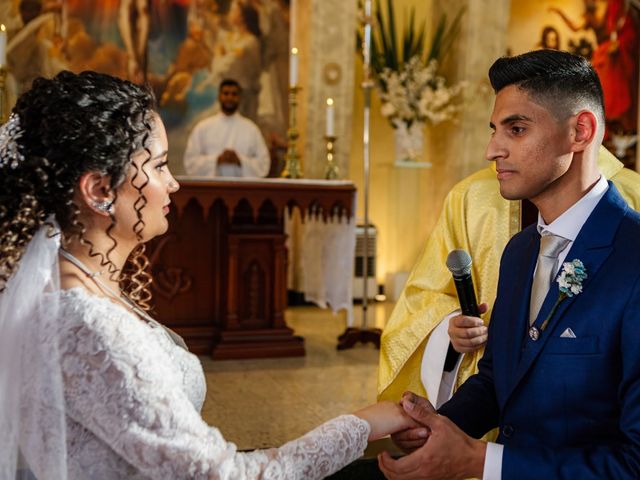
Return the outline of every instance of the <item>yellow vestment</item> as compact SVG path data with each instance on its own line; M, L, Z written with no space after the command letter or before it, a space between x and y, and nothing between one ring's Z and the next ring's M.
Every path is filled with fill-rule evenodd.
M417 264L414 268L382 334L378 386L378 399L398 401L404 391L409 390L426 397L420 374L422 358L426 343L432 331L446 315L460 307L451 274L446 268L445 259L451 250L459 248L468 251L473 259L472 273L478 301L493 304L496 294L500 256L509 239L520 230L520 202L504 200L499 193L499 186L494 168L488 167L459 182L446 197L441 215ZM631 207L640 211L640 175L628 169L605 149L600 147L599 169L607 179L611 179ZM456 380L455 389L477 370L477 364L485 349L464 355ZM486 323L490 317L491 309L484 316Z

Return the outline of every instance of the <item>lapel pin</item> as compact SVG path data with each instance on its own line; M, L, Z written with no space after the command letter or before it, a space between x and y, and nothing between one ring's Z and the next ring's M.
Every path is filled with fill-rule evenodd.
M540 333L540 332L537 327L533 326L529 329L529 338L530 336L531 340L536 341L539 339Z

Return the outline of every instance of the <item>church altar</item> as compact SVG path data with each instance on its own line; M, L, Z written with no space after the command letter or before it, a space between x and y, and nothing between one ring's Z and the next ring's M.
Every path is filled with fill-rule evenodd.
M182 188L172 195L171 209L168 215L169 229L166 234L149 243L147 253L151 264L156 318L184 337L191 351L198 354L210 354L216 359L304 356L304 340L293 333L283 320L286 303L288 254L287 234L291 227L291 212L297 212L302 220L303 234L291 235L302 239L296 248L301 249L299 269L306 273L307 298L324 306L327 297L338 298L332 285L322 285L322 279L341 279L340 268L344 272L342 285L349 286L341 295L348 294L349 305L354 248L329 253L325 245L335 245L335 234L342 231L342 245L354 245L355 185L347 181L306 180L177 177ZM348 308L342 298L341 305L332 304L333 309ZM323 235L319 223L326 223L327 227ZM329 261L339 257L340 261Z

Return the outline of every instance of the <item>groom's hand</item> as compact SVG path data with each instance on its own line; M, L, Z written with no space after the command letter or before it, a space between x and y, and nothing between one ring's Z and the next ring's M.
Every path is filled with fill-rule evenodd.
M408 453L412 452L425 444L429 436L429 429L421 425L420 427L405 430L391 435L392 440L399 448ZM423 409L432 411L436 414L435 410L429 401L410 392L405 392L400 402L404 409L404 402L408 402L408 401L419 404Z
M460 353L469 353L474 351L481 347L487 342L488 334L488 330L481 318L462 315L458 315L450 318L448 332L452 344L455 350ZM485 302L477 306L481 314L486 313L489 307Z
M486 443L469 437L447 418L436 413L431 405L425 400L412 394L405 394L401 402L404 409L415 421L425 425L430 430L429 439L424 445L405 457L395 460L386 452L378 456L379 466L381 470L389 480L421 479L452 480L473 477L481 478L483 474L484 463L486 451Z

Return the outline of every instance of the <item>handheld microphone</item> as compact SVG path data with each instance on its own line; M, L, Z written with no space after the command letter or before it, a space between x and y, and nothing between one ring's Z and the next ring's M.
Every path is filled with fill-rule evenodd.
M480 315L475 295L471 273L472 260L469 254L465 250L455 249L450 252L445 263L452 274L463 315L479 317ZM450 373L455 367L460 356L454 349L450 342L447 353L443 370Z
M457 249L451 251L448 256L446 262L447 267L453 275L455 285L461 308L462 314L468 316L479 317L480 314L477 303L471 273L472 260L469 254L465 250Z

